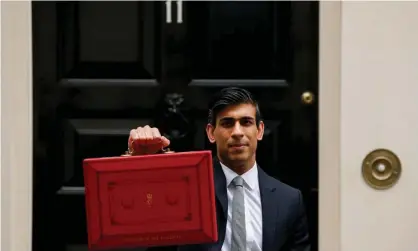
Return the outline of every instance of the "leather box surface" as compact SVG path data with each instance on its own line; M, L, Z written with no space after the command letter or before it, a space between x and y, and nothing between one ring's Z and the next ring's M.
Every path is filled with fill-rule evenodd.
M140 156L85 159L83 163L84 167L85 193L89 249L94 250L116 248L179 245L216 242L218 238L216 217L215 196L213 181L213 175L212 156L210 151L196 151L194 152L186 152Z

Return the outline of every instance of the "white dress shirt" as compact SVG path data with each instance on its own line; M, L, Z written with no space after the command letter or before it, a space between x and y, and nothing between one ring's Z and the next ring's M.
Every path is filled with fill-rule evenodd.
M255 164L252 168L241 176L244 181L244 195L245 211L246 233L247 248L246 251L262 251L262 215L261 200L259 186L257 165ZM238 175L233 171L221 163L226 179L228 203L228 212L225 238L221 251L231 251L231 232L232 210L232 202L234 189L230 183Z

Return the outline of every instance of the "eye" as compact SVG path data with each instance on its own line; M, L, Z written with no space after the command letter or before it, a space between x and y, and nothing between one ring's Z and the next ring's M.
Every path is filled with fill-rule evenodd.
M253 120L249 119L246 119L242 120L241 124L247 126L249 126L253 124Z
M233 121L231 120L224 120L221 122L221 126L225 127L229 127L233 126Z

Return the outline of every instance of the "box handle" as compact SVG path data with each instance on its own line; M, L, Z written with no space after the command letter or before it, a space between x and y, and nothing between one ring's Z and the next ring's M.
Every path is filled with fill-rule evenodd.
M171 148L166 148L164 149L163 147L162 151L164 154L173 153L174 153L176 152L169 149Z

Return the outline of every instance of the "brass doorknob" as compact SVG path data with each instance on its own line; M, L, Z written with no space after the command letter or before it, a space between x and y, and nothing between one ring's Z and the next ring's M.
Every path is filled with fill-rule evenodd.
M302 103L308 105L312 104L314 102L315 98L313 93L309 91L305 91L307 92L302 93L301 98Z

